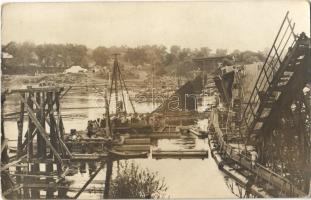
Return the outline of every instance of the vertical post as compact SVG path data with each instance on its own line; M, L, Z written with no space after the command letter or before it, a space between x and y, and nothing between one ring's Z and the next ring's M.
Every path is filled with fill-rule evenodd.
M35 99L37 103L36 106L36 116L41 125L42 125L41 112L41 108L39 107L41 103L41 99L40 99L41 97L40 92L36 92L36 97ZM43 139L40 133L39 134L39 130L35 131L37 132L37 158L39 159L41 156L43 147L42 149L42 141Z
M109 104L111 104L111 98L113 90L113 86L114 78L113 77L115 76L114 72L115 74L114 66L111 73L111 76L110 87L109 100Z
M56 148L61 155L64 156L66 151L64 150L63 146L60 145L60 140L63 139L64 132L64 128L62 122L61 123L60 107L59 98L60 96L59 91L56 91L54 95L54 100L56 107L57 117L55 118L54 114L53 116L54 120L53 120L55 124L54 125L55 130L56 144L57 145ZM52 106L53 108L53 105Z
M23 131L24 115L24 103L22 102L20 102L21 107L20 108L20 112L19 119L17 124L18 128L18 133L17 150L17 158L21 158L20 157L22 154L22 149L23 137ZM17 184L20 184L21 182L21 177L19 176L17 176L16 179ZM19 174L21 171L21 167L17 166L19 167L16 167L16 170ZM24 98L25 98L25 94L21 94Z
M106 132L109 137L112 137L112 132L110 124L110 118L109 109L109 105L107 97L107 90L105 93L105 105L106 117L106 121L105 119L106 123Z
M153 110L155 105L154 104L154 88L155 90L154 86L155 88L154 81L154 65L153 63L152 70L152 108Z
M7 151L7 145L5 141L5 137L4 122L3 112L1 112L1 164L5 164L9 163L9 157ZM9 173L9 169L6 170L2 171L1 172L1 185L2 191L4 191L9 190L9 189L14 187L14 183ZM3 200L6 196L6 198L10 199L14 199L18 198L17 195L17 191L16 193L15 191L10 194L8 194L5 196L3 194ZM4 106L6 91L2 93L1 94L1 107L3 108Z
M56 103L56 110L58 118L58 123L59 121L58 125L59 129L59 136L63 141L64 139L64 134L65 132L62 119L61 114L60 97L61 99L60 92L61 91L57 91L56 94L55 105Z
M54 115L54 113L50 113L51 130L50 137L51 142L55 149L59 152L60 152L60 144L59 139L60 139L56 121ZM50 107L52 111L53 109L53 102L56 102L55 103L57 112L58 111L60 106L59 103L59 96L57 91L56 91L52 93L51 92ZM62 168L61 163L57 162L57 171L58 175L61 175L62 173ZM60 187L58 190L59 198L62 198L63 191ZM54 97L54 101L53 100Z
M30 170L28 167L28 174L29 172L30 171L32 175L37 169L37 168L38 167L34 166L33 159L33 138L31 138L31 133L33 133L35 129L35 126L30 117L29 115L28 123L29 121L28 128L28 135L27 133L28 146L27 150L28 156L28 165L30 165ZM32 89L30 87L27 103L30 109L33 109L34 107L32 98L34 97L34 93L30 90ZM39 198L38 190L32 188L31 190L30 188L30 198ZM27 178L26 184L28 183L32 183L34 179L31 177L27 177L26 180Z
M28 132L27 130L28 134L26 135L27 139L26 137L27 145L27 159L28 161L27 166L28 164L27 170L28 175L29 173L29 169L31 153L31 143L30 145L31 141L30 142L31 138L31 133L33 132L30 132L31 125L32 121L31 123L31 119L28 115ZM30 193L29 188L23 188L24 195L24 199L29 199L30 197ZM25 177L24 180L24 184L26 184L30 182L29 177ZM27 103L29 106L30 102L30 95L31 97L30 93L28 93L28 98L27 96L28 100ZM26 95L25 96L26 98Z
M107 164L106 174L105 185L104 190L104 194L103 198L105 199L109 199L110 198L109 193L110 189L110 185L112 173L113 165L113 161L110 159L108 159Z
M114 66L115 76L113 77L115 80L115 93L116 109L116 116L118 113L118 92L117 77L118 77L117 74L117 69L118 65L117 56L115 56Z
M50 123L50 135L52 135L54 131L54 128L52 124L53 124L53 120L51 116L52 115L51 112L53 109L53 107L52 102L53 102L52 98L52 94L53 93L49 92L47 93L46 94L46 101L48 106L48 110L50 111L49 115ZM50 187L48 187L46 193L46 198L49 199L54 197L54 192L52 188ZM53 172L53 162L47 162L46 165L46 170L48 174L52 174L50 173ZM46 180L46 184L49 184L53 182L53 178L47 178ZM53 161L53 155L51 151L48 156L46 157ZM53 145L54 141L51 136L51 142Z
M54 112L50 112L49 114L50 126L50 139L51 143L56 150L59 150L56 148L57 144L56 146L57 140L56 142L55 125L55 119L53 113ZM52 92L48 92L48 110L53 110L53 101L54 93ZM51 157L53 157L53 153L51 152L50 151Z
M51 187L47 187L46 190L46 198L49 199L54 198L54 192L52 188ZM49 176L53 171L53 163L49 162L47 162L46 165L46 171ZM52 181L53 183L53 178L49 178L51 177L47 178L46 179L46 184L49 185Z
M45 92L42 92L40 98L40 115L41 121L40 121L43 128L45 129L46 125L45 116ZM42 151L42 157L45 158L46 158L46 144L45 140L41 137Z
M27 137L28 143L27 141L28 147L27 145L28 160L29 164L31 162L33 154L33 146L32 142L31 133L33 133L34 129L34 125L31 118L30 117L29 115L28 120L28 132ZM29 107L29 108L33 109L33 103L31 97L32 99L33 93L31 92L28 93L28 98L27 103Z

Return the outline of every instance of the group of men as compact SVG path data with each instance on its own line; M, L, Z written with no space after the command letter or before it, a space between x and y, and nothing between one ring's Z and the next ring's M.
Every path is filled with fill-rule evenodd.
M97 120L90 120L88 121L87 130L87 136L91 138L93 136L100 130L102 130L100 132L105 134L106 136L106 128L109 122L111 126L111 128L120 127L128 127L134 124L146 125L150 124L150 115L148 114L128 113L130 114L123 113L119 113L121 114L113 115L110 117L110 123L105 115L104 114L102 119L100 118L95 119Z

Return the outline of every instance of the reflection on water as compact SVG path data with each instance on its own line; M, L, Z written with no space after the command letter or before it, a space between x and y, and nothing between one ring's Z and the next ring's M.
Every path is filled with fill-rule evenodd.
M135 162L142 168L147 168L152 171L158 172L159 177L164 177L168 187L167 196L171 198L231 198L235 197L227 187L224 176L215 163L213 159L184 159L180 160L176 159L163 159L157 160L149 158L147 159L136 159ZM70 129L85 130L87 125L87 120L101 117L104 112L103 102L97 97L101 95L86 95L82 92L73 92L62 98L62 113L64 120L65 131L68 133ZM165 139L152 142L154 149L159 148L163 150L195 149L200 150L202 149L209 150L208 144L206 139L199 139L190 135L186 135L179 139ZM75 163L76 167L76 173L72 176L66 177L67 181L72 182L71 188L67 194L69 196L74 196L79 188L81 188L89 178L91 173L99 167L99 163L91 162L82 162L80 163ZM106 177L106 166L98 174L92 182L87 188L85 192L80 195L79 199L98 199L103 197L103 190ZM10 141L9 145L16 146L17 132L17 125L15 120L9 120L5 122L6 137L14 141ZM8 96L4 109L4 113L18 112L19 107L19 103L16 97ZM151 112L153 107L151 103L140 103L135 105L136 112ZM115 160L112 169L112 179L117 175L118 165ZM125 162L121 160L119 163Z
M163 159L157 160L150 158L146 159L135 159L134 162L138 164L142 169L147 168L154 172L158 172L158 177L164 177L166 185L168 186L167 197L174 198L232 198L236 197L227 186L224 175L219 170L213 159L184 159L180 160L176 159ZM106 168L101 171L89 186L88 185L89 190L81 195L81 198L96 199L102 197L102 194L94 193L95 191L99 192L104 185L106 174ZM90 174L89 169L92 173L99 165L99 163L88 162L83 164L83 168L84 174L80 172L73 176L67 178L74 181L72 188L76 188L81 187L88 179ZM159 140L154 148L160 148L163 150L187 149L187 145L179 145L186 140L174 139L170 140L164 139L166 140ZM196 139L192 140L195 145L193 149L202 149L209 150L207 140ZM112 179L117 175L118 165L116 161L113 163ZM73 196L75 192L69 192L68 195ZM119 161L119 164L121 164L126 161Z

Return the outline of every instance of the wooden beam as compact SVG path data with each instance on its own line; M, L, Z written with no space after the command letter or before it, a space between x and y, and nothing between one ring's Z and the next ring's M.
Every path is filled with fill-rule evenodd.
M58 98L62 99L72 88L72 86L68 86L70 87Z
M74 197L74 199L77 199L80 195L92 181L97 175L103 167L101 164L98 169L92 174L90 178L83 186Z
M29 87L26 89L15 89L10 91L10 93L25 93L30 91L33 92L52 92L59 91L63 90L63 87L45 87L43 88L41 87L37 88Z
M11 188L7 189L9 190L3 191L2 196L3 194L3 198L4 197L9 194L11 194L11 193L20 189L24 186L21 185L16 185L18 186L15 186Z
M31 135L30 140L31 138L31 143L36 134L37 129L36 127ZM22 151L26 145L27 145L28 141L27 139L22 143L21 147ZM28 131L25 133L28 134Z
M36 100L36 99L32 97L31 99L37 107L37 108L40 107L41 107ZM50 121L47 116L47 115L44 114L44 117L48 125L50 126Z
M8 140L9 139L4 139L3 143L1 145L1 154L5 148L6 146L7 148Z
M44 175L40 175L26 174L13 173L10 175L15 176L29 177L42 178L58 178L58 176Z
M10 167L15 165L22 161L22 159L26 157L28 155L25 155L23 156L19 159L15 161L9 163L1 167L1 172L10 168Z
M72 155L68 148L64 142L60 137L59 139L60 143L63 147L69 156L71 159L72 157Z

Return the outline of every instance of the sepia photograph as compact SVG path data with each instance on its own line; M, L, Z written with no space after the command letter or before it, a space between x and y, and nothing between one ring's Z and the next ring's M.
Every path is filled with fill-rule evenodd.
M311 198L311 79L310 0L260 0L150 1L35 1L29 2L3 1L1 7L1 199L75 199L88 200L111 199L191 199L282 198Z

